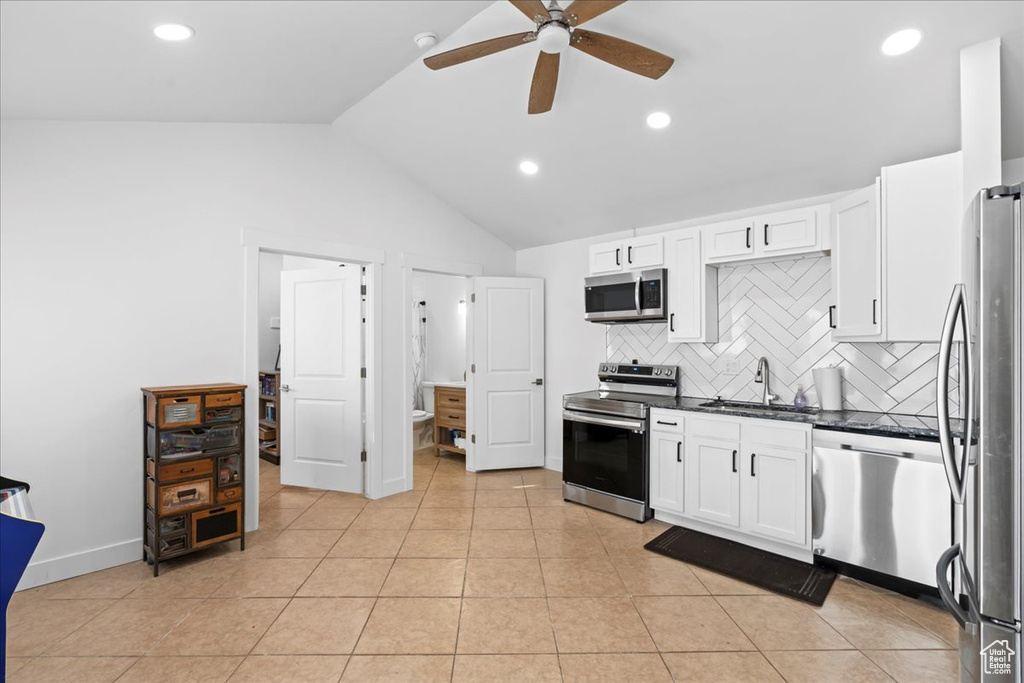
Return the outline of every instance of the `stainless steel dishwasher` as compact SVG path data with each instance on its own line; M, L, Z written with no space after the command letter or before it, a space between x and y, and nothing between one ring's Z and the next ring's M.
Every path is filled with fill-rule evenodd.
M813 432L812 497L812 544L814 555L845 565L864 569L936 589L935 561L952 543L953 508L938 442L924 439L897 438L815 428Z

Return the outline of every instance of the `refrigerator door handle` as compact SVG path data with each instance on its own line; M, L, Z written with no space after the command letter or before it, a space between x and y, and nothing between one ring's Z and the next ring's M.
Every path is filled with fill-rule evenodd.
M970 438L974 438L972 426L967 426L963 454L963 463L958 471L956 461L955 448L951 433L948 401L950 357L958 315L965 326L964 340L969 340L969 332L966 328L964 284L956 284L953 290L944 320L940 343L936 382L936 404L938 416L939 442L946 475L953 500L958 504L963 504L965 491L966 456L970 451ZM964 405L965 425L971 425L970 413L972 393L969 361L964 364L966 379L968 383L967 398ZM969 357L969 347L965 347L962 352L966 361Z
M969 613L963 609L955 597L947 579L947 573L954 560L960 555L960 544L955 544L942 553L936 567L936 584L942 601L958 623L961 629L966 628L967 622L972 621Z

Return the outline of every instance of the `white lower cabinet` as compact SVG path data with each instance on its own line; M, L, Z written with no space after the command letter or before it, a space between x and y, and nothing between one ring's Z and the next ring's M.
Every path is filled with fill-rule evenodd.
M746 532L799 545L806 544L807 514L806 481L807 477L807 452L793 451L752 444L749 454L744 450L746 471L742 478L741 490L742 527Z
M810 557L809 521L810 513L810 425L782 421L732 417L653 409L651 415L650 503L659 519L806 560ZM678 427L671 430L656 427L669 422L678 422Z
M692 436L686 436L687 461L686 476L686 514L695 518L736 527L740 526L740 478L738 474L737 461L740 444Z
M650 452L650 505L655 508L677 513L684 513L684 438L682 433L652 429L649 442ZM683 422L680 416L679 423Z

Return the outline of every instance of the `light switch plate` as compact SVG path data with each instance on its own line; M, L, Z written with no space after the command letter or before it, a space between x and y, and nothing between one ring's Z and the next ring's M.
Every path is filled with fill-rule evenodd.
M734 360L726 362L724 374L729 375L739 375L739 368L738 361Z

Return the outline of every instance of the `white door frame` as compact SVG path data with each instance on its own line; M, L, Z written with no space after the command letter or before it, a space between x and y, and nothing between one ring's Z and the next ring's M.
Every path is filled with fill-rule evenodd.
M383 420L382 392L383 362L381 326L382 320L384 251L297 235L273 232L243 227L241 234L244 262L243 367L245 377L247 410L245 417L246 489L252 493L245 497L245 531L258 530L259 518L258 388L254 382L259 372L259 252L268 252L349 262L365 266L367 279L365 357L368 377L365 387L366 440L367 460L364 476L366 497L381 498L383 486Z
M393 492L408 490L413 488L412 407L412 323L407 304L412 298L412 288L413 272L417 271L464 277L468 278L483 275L482 265L447 259L407 253L402 253L401 257L403 292L403 353L405 361L403 365L404 388L403 393L403 424L409 427L403 431L404 487ZM472 391L472 375L467 373L467 397ZM470 348L470 331L467 324L467 341L466 345L467 361ZM467 433L471 431L470 416L467 414ZM467 443L467 463L472 445Z

